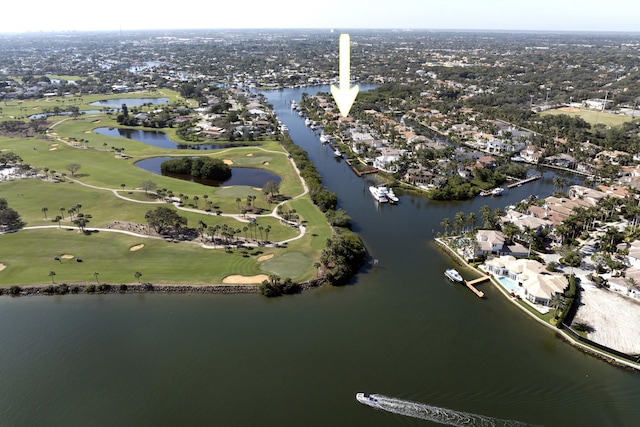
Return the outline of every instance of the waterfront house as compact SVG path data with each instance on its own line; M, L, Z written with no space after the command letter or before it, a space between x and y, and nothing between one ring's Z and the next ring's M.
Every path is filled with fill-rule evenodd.
M552 298L556 294L562 294L568 286L568 279L560 274L554 274L547 272L542 264L538 261L527 259L517 259L512 256L502 256L488 260L482 267L488 273L497 276L505 277L515 284L516 288L513 292L519 295L533 303L548 306Z

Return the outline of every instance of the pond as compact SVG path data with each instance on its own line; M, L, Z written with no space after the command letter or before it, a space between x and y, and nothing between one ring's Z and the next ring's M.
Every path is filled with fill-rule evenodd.
M223 144L211 143L205 143L193 145L183 144L174 141L165 133L161 131L154 131L135 129L116 128L106 127L99 127L92 130L98 134L107 136L132 139L146 144L162 148L177 149L208 150L244 146L248 144L225 143Z
M204 185L216 187L224 186L243 185L257 188L261 188L269 181L280 183L281 177L269 171L257 168L251 168L239 167L231 168L232 174L231 178L225 181L219 181L195 178L190 175L186 175L169 173L162 173L159 166L165 161L173 159L173 157L155 157L138 161L134 165L142 169L156 174L199 183Z
M53 112L46 113L42 113L34 114L27 117L30 119L38 119L46 117L56 116L71 115L73 114L73 112L67 111L62 111L57 113ZM83 110L78 112L80 115L87 114L99 114L103 112L100 110Z
M120 98L101 100L90 103L89 105L93 106L110 107L114 107L121 108L123 103L130 107L135 107L150 103L155 104L165 104L169 103L169 98L163 97L157 98Z

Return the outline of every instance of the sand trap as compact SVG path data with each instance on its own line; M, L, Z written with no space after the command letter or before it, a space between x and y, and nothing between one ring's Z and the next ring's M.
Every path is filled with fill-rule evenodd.
M268 279L268 275L260 274L262 275L249 276L235 275L231 275L223 278L223 283L228 284L259 284L263 281Z
M254 156L253 155L253 153L249 153L245 156L250 157Z
M51 147L55 147L59 145L58 143L55 143L51 144Z
M93 123L99 123L102 121L98 119L99 120L94 120Z
M6 265L2 263L0 263L0 271L3 271L6 267Z
M579 112L580 110L580 109L572 107L562 107L558 109L562 111L573 112Z
M267 255L263 255L257 258L257 262L262 262L270 259L274 257L274 254L265 254Z
M83 133L87 134L91 134L93 132L91 131L86 131Z
M49 151L53 151L59 149L56 147L52 147L54 148L50 148Z
M131 251L137 251L141 249L146 245L143 244L140 244L133 246L128 249Z
M264 164L262 165L269 165L269 162L267 161L262 163Z
M76 256L69 254L64 254L59 257L62 259L72 259Z
M227 165L232 165L233 163L233 161L229 159L223 159L223 163Z

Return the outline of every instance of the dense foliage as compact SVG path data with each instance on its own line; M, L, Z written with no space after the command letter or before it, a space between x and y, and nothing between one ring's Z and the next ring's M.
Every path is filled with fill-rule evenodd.
M170 230L180 228L187 225L187 219L181 216L173 209L162 206L150 211L145 214L145 218L150 226L154 228L157 233L162 234Z
M207 179L222 181L228 180L231 176L231 168L221 160L205 157L189 158L183 158L168 160L161 164L161 173L172 173L177 174L190 175L196 178Z
M0 232L5 231L14 231L20 229L24 226L24 222L22 221L20 215L13 209L9 207L7 202L5 198L0 198Z
M321 256L321 264L332 267L327 272L325 277L328 282L333 285L343 285L347 283L351 277L357 273L364 263L366 259L366 250L362 242L357 234L349 230L339 227L333 237L327 240L326 246Z

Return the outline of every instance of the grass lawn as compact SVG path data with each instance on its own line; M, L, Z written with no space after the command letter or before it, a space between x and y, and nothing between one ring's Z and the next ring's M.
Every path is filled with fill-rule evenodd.
M543 116L553 114L565 114L573 117L578 116L580 117L593 126L599 123L609 127L614 127L622 125L623 123L632 121L633 119L629 116L610 113L587 109L581 109L578 111L558 109L552 109L539 113Z
M258 146L247 146L205 151L189 151L159 148L124 138L112 138L96 134L91 130L99 126L116 126L115 122L104 114L73 119L54 117L49 120L56 124L47 138L16 138L0 137L0 150L11 150L20 156L24 162L40 169L48 168L48 176L66 174L62 182L37 179L0 182L0 197L6 198L10 206L19 212L27 226L58 225L51 220L58 215L64 216L59 228L25 230L0 236L0 262L7 266L0 274L0 286L21 285L50 282L49 271L56 271L55 282L94 282L93 273L98 271L100 281L110 283L131 283L136 281L133 272L143 272L142 280L154 283L219 284L225 276L233 274L252 275L270 272L299 281L311 278L315 272L313 265L318 259L331 230L324 216L311 202L308 196L287 201L284 209L295 209L307 226L307 234L279 249L268 247L226 252L222 249L204 249L191 242L171 243L156 239L134 237L105 231L84 235L69 221L68 208L80 204L82 213L92 215L88 226L101 228L114 220L145 224L145 213L159 206L172 206L165 203L154 203L154 198L135 190L145 179L155 182L158 188L189 196L186 208L195 209L194 196L198 196L197 212L179 210L179 214L186 217L190 227L197 227L201 220L209 227L225 224L239 231L241 238L251 232L246 219L235 219L224 214L238 214L248 195L256 196L254 204L269 214L276 206L267 202L260 189L247 186L213 187L153 174L135 166L135 160L154 156L197 155L216 157L231 162L233 167L257 167L267 169L281 177L280 194L289 199L303 193L303 186L289 160L277 141L266 140L257 142ZM276 217L258 216L258 227L270 227L269 241L280 241L297 237L300 230L281 223ZM25 109L38 109L50 105L52 100L39 100L3 107L3 121L15 107L15 113L25 115ZM66 261L58 262L52 259L64 253L80 256L85 262ZM124 147L129 159L118 158L111 150L111 146ZM82 167L73 178L65 166L75 162ZM108 97L102 96L84 96L83 104ZM257 255L274 253L270 260L257 262ZM143 250L132 252L128 248L139 243L145 243ZM168 96L175 101L176 94L156 92L148 96ZM204 212L206 200L211 201L213 212ZM72 138L81 143L71 147ZM218 209L224 215L215 215Z

